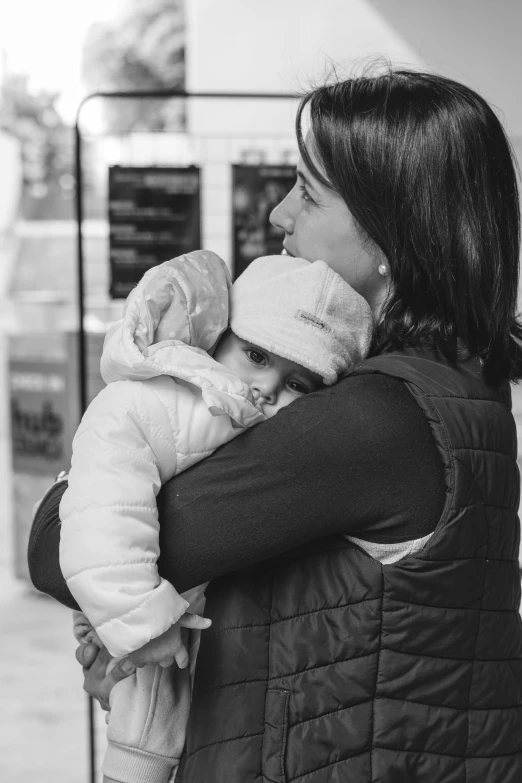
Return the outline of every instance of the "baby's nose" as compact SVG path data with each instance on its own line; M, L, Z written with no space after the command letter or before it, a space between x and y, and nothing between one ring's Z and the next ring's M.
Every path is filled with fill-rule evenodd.
M277 396L278 383L276 379L266 377L262 381L252 385L252 391L255 401L264 403L273 404Z

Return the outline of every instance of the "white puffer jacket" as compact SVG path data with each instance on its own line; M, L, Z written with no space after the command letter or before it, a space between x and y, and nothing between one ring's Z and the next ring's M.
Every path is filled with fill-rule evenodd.
M112 655L124 656L166 631L185 611L190 603L158 574L156 563L159 553L159 528L156 498L161 485L239 434L244 429L265 420L264 415L256 408L249 387L208 355L228 323L228 291L231 280L223 261L213 253L199 250L149 270L127 301L123 319L107 333L100 369L107 386L91 403L74 438L72 466L68 486L60 506L61 525L60 564L70 590Z

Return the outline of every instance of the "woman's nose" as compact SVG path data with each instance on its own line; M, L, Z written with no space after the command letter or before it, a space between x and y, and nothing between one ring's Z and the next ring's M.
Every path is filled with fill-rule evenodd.
M287 195L272 211L269 217L270 222L274 227L282 229L287 234L292 234L294 227L294 216L292 208L292 190Z

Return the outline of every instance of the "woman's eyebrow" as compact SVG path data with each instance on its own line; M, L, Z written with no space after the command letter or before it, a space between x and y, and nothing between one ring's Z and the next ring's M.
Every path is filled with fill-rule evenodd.
M303 171L302 171L298 168L296 168L296 173L298 178L302 180L307 187L317 193L318 192L317 188L310 179L307 178Z

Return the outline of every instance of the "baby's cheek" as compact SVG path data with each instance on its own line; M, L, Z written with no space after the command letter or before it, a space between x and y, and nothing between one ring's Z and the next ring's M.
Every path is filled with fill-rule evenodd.
M263 405L262 410L267 420L268 419L269 419L276 415L276 414L280 408L280 406L272 405Z

